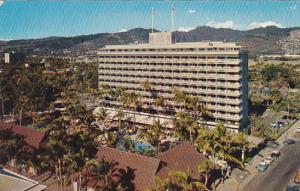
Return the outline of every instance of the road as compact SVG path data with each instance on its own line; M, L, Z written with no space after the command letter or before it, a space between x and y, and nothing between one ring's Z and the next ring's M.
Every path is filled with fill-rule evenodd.
M297 141L296 144L284 146L281 150L281 156L277 160L273 162L265 172L260 172L247 184L243 187L243 191L284 191L286 188L296 169L300 168L300 141Z

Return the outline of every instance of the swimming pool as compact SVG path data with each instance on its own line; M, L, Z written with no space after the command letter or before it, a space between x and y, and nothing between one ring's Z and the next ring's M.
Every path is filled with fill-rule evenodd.
M141 153L149 150L154 150L154 147L150 144L145 142L132 140L120 139L117 144L117 146L116 144L117 149L125 151L131 150L126 148L126 144L128 144L128 142L131 146L132 144L133 150L133 151L137 153Z

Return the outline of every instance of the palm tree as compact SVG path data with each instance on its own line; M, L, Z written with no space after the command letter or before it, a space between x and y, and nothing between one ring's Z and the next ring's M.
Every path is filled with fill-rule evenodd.
M122 108L119 108L115 116L113 117L116 117L118 121L118 130L120 133L123 118L125 117L125 113Z
M269 96L271 100L273 105L278 102L282 99L282 95L280 91L276 89L272 89Z
M151 100L149 99L151 99L151 95L150 90L151 92L152 87L149 81L144 81L143 83L142 81L142 86L144 90L145 94L147 91L149 95L148 98L148 108L149 110Z
M202 190L200 189L208 190L206 186L201 182L197 180L193 180L189 171L188 172L188 173L181 171L175 171L169 173L169 179L167 179L165 185L165 189L169 190L181 190L185 191L192 190Z
M231 136L231 141L232 139L233 143L237 144L239 148L241 151L241 161L244 162L245 162L245 156L247 151L251 145L250 142L247 141L245 137L245 134L241 132L240 133L234 134Z
M96 120L100 127L101 131L104 131L110 122L109 122L108 118L109 114L107 110L108 109L102 108L100 108L100 109L95 115Z
M13 131L12 133L11 129L0 129L0 163L4 163L8 162L9 158L8 153L8 148L9 142L13 137Z
M30 161L33 155L33 149L28 146L24 140L24 137L16 134L13 134L13 135L12 139L8 140L8 142L7 153L10 161L13 160L15 164L14 165L14 166L17 170L17 167L21 165L25 165L28 161Z
M118 101L122 104L122 108L125 109L129 109L131 102L130 98L129 93L125 91L122 91L118 93L117 96L117 101Z
M54 169L56 178L57 180L57 185L60 187L63 174L62 163L64 155L64 154L68 153L68 149L67 147L62 141L50 140L48 150L46 154L50 156L50 160L48 161L53 169Z
M157 155L160 151L161 135L163 134L164 130L164 128L159 119L156 121L155 121L153 126L149 126L149 128L145 131L139 134L138 137L140 139L145 140L156 147L157 153Z
M60 185L65 191L66 186L68 186L71 182L70 178L73 173L75 173L76 170L81 170L81 168L79 164L76 160L76 156L69 151L67 154L63 155L62 164L61 168L60 166L61 174Z
M181 109L186 107L185 102L186 104L186 96L187 96L185 92L180 90L176 88L174 90L173 88L173 92L174 98L173 96L173 101L174 105L176 102L179 106L180 104L180 109L181 111L183 110Z
M163 110L166 106L166 101L164 97L159 97L157 98L156 98L155 102L157 113L159 111L158 107L161 107Z
M213 134L214 146L216 152L215 155L220 157L224 160L227 160L242 166L242 164L240 160L236 158L232 155L233 148L232 146L233 140L232 136L234 135L229 134L223 124L219 124L212 130Z
M249 117L249 123L250 129L250 133L254 133L252 132L256 131L256 125L257 127L256 123L258 119L257 115L255 113L251 113Z
M213 170L213 163L211 161L207 160L206 161L202 163L197 166L197 169L199 173L205 174L205 181L204 185L207 187L208 180L208 176Z
M94 121L92 118L92 113L79 105L70 105L64 115L60 118L54 121L50 126L49 134L50 133L48 148L46 155L49 155L50 161L49 166L55 170L57 179L57 184L64 188L68 182L68 177L74 172L79 172L81 176L85 168L85 161L90 158L94 158L97 151L97 144L96 142L97 138L102 131L100 132L96 125L94 125Z
M86 176L91 176L94 181L94 188L98 190L115 190L116 186L112 178L114 174L118 169L117 168L118 163L114 162L108 162L103 159L99 160L91 159L92 160L88 160L85 165L87 170L86 171ZM100 182L101 182L101 184L97 184ZM85 184L87 183L85 180Z
M214 143L215 145L213 134L214 133L210 130L202 128L201 127L198 131L197 137L195 141L196 146L199 151L204 153L204 155L209 155L210 157L214 164L215 162L215 152L216 154Z
M177 112L177 113L173 119L173 123L177 136L179 136L182 141L188 140L193 143L195 138L198 127L199 126L197 121L195 121L191 115L189 113L185 112Z
M129 92L128 95L129 97L128 98L131 109L132 107L133 113L133 126L135 125L136 119L136 113L137 109L140 104L139 95L138 95L134 92Z
M187 110L191 115L195 121L201 121L202 127L204 128L207 121L210 116L210 114L207 108L204 104L200 97L194 96L187 96L185 97L186 101L186 108Z
M226 129L223 124L218 124L214 129L210 130L203 128L199 129L198 134L198 135L195 142L198 149L198 150L203 152L204 154L209 156L213 164L213 169L215 169L216 163L218 158L229 161L235 163L240 166L243 167L243 165L241 161L233 155L236 150L235 147L236 143L234 142L235 138L233 137L234 135L229 134L226 130ZM238 148L243 147L243 149L246 149L246 143L244 142L239 142ZM224 170L222 167L222 175L224 175L223 170Z
M5 112L5 103L9 98L10 100L12 90L13 90L9 79L8 76L5 75L5 76L0 75L0 92L1 108L1 112L2 110L1 114L2 114L1 118L3 119Z

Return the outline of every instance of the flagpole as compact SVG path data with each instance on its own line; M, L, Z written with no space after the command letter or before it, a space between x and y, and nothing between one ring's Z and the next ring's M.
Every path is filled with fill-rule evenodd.
M174 16L175 10L175 6L173 6L172 9L172 27L171 32L175 31L174 30Z
M154 24L154 11L152 7L152 11L151 16L152 16L151 23L152 32L153 34Z
M174 28L174 10L175 8L173 6L172 11L172 21L171 32L173 32Z

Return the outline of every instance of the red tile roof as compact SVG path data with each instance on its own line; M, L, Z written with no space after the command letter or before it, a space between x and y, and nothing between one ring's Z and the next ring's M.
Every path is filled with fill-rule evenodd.
M0 130L3 129L11 129L12 132L16 134L24 137L24 141L30 146L36 149L39 149L45 142L45 137L46 133L42 131L39 131L35 129L17 125L10 123L0 122Z
M163 179L167 178L169 173L173 171L183 171L187 173L189 171L194 179L199 179L200 175L201 174L197 172L197 166L207 160L208 160L204 155L196 151L193 146L190 142L184 142L184 143L176 145L176 146L169 150L160 154L157 158L161 160L161 170L160 168L157 174L158 177Z
M116 149L105 147L100 148L97 153L97 157L100 159L102 158L107 161L115 161L119 163L118 168L127 169L125 168L129 167L135 170L135 175L134 182L136 190L144 190L147 188L153 188L155 185L155 175L163 179L168 178L169 173L173 171L182 171L187 172L189 171L194 179L199 179L201 174L197 172L197 166L204 161L208 160L204 155L197 152L189 141L184 143L179 144L170 150L160 154L157 159L155 158L146 157L141 155L128 152L121 151Z
M118 168L126 170L128 166L129 167L134 170L135 177L134 178L133 182L135 186L135 190L137 190L142 191L155 185L155 176L157 172L160 162L158 159L147 157L141 155L128 152L126 152L111 148L107 147L102 147L98 150L97 155L97 156L100 160L102 158L107 161L114 161L119 163L117 167Z

